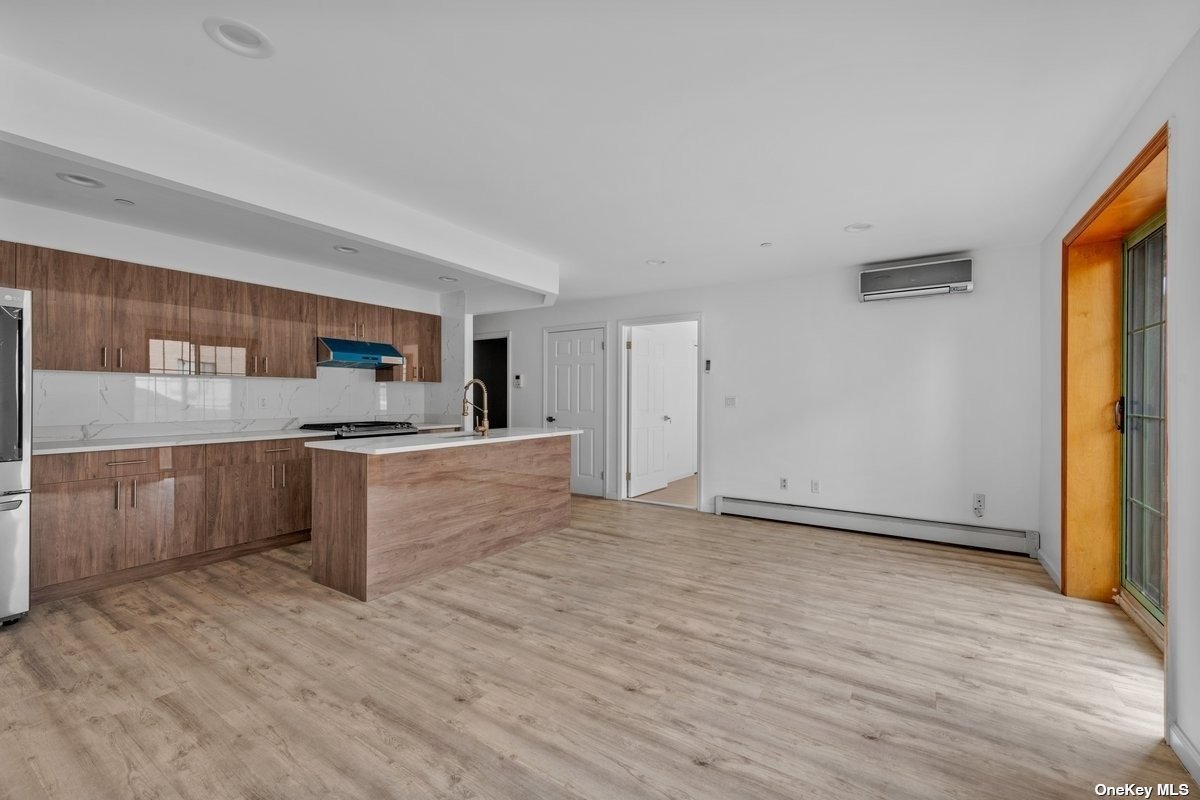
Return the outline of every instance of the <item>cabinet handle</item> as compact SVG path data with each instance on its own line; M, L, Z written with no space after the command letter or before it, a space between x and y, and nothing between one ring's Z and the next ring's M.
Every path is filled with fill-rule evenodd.
M107 368L108 364L108 350L107 346L102 346L102 366Z
M123 369L123 347L118 348L118 369Z
M282 487L285 488L287 487L286 476L286 464L281 465L282 469Z
M136 509L137 507L137 479L135 478L132 483L131 508Z
M268 453L289 452L291 448L289 447L285 447L283 448L268 449L263 452Z
M139 460L133 460L119 461L107 462L105 466L115 466L126 465L143 464L147 462L146 458Z
M273 463L271 466L271 488L274 490L276 487L275 466Z
M263 360L264 364L263 373L265 374L269 374L269 356L264 356Z
M114 510L120 510L120 499L121 481L116 481L114 488Z

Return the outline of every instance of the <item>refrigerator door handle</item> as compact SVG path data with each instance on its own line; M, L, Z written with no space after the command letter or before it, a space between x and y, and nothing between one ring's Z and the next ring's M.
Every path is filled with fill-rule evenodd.
M23 500L11 500L9 501L0 501L0 512L15 510L21 507Z

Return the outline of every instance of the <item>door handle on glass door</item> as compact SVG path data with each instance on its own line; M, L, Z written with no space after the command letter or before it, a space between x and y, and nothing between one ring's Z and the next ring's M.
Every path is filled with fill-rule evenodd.
M1125 433L1125 398L1122 396L1115 402L1113 410L1114 416L1114 425L1117 432L1121 433Z

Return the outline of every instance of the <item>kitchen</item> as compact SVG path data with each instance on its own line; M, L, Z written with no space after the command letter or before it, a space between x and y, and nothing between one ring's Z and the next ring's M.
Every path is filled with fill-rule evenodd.
M304 541L313 527L314 498L336 485L337 470L323 471L309 444L348 451L369 440L388 453L454 449L470 475L473 455L502 451L509 462L527 440L570 435L567 431L497 430L460 433L463 417L422 420L415 413L388 414L386 399L417 387L442 386L442 316L9 242L0 243L0 280L4 314L0 350L6 378L2 400L4 528L1 621L16 622L35 604ZM182 380L200 401L236 383L252 399L256 380L291 390L286 419L232 419L248 403L223 402L231 419L143 422L134 409L120 425L64 426L51 398L63 382L104 382L99 396L110 409L118 402L120 380L132 381L132 405L154 407ZM569 448L557 451L554 499L560 511L547 525L522 528L526 537L565 526ZM461 562L462 556L439 554L438 536L450 536L445 522L425 529L420 545L443 569ZM337 400L299 416L297 393L336 386ZM494 540L464 547L464 531L455 531L450 550L485 553L498 549ZM408 521L418 509L398 488L388 501L403 507ZM373 415L374 419L337 419L343 408ZM365 390L378 405L370 407L346 399ZM342 520L326 519L326 536L346 530ZM449 477L441 490L453 492L469 479ZM488 480L470 477L471 494L478 497ZM467 413L467 391L461 390L463 415ZM446 507L448 494L430 508Z

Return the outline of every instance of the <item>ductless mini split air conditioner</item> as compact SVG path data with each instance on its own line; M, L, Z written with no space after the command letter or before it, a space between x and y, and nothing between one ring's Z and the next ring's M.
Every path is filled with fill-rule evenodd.
M869 267L859 274L860 299L864 302L943 294L961 294L973 291L972 270L972 259L960 257L935 257L931 258Z

